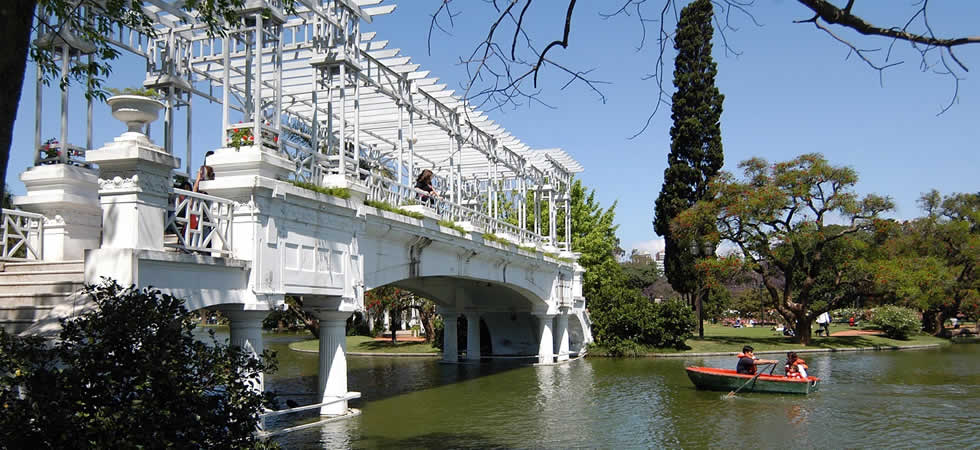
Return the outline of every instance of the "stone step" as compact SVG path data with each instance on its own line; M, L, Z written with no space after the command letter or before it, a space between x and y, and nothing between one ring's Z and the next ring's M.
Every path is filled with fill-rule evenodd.
M32 320L0 320L0 327L9 334L17 334L27 329L33 325L36 322Z
M65 302L67 295L62 292L52 293L26 293L12 294L0 293L0 307L15 307L38 306L53 306Z
M84 271L84 261L80 260L70 260L68 261L30 262L11 262L3 263L3 272L25 272L48 271L63 271L67 270Z
M55 282L47 281L43 282L29 281L17 282L0 282L0 295L4 294L8 295L19 294L40 294L59 293L67 296L74 292L81 290L85 283L75 281L59 282Z
M76 270L40 270L32 272L0 272L0 283L7 282L76 282L80 283L84 282L84 272Z
M19 322L24 321L29 321L32 323L47 315L55 306L15 306L14 307L0 306L0 322L5 321L15 321Z

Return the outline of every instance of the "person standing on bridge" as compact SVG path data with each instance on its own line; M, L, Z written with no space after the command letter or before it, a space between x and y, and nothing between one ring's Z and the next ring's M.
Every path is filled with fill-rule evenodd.
M417 179L415 186L416 190L426 193L428 195L421 195L420 199L422 203L432 206L434 202L433 198L438 199L440 198L436 192L435 188L432 185L432 179L434 175L432 171L428 169L424 169L420 174Z

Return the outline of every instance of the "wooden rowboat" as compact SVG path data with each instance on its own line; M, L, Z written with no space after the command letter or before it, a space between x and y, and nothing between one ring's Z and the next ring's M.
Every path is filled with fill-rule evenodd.
M732 392L745 385L740 392L759 392L801 394L805 395L817 390L820 379L811 375L806 379L764 374L758 376L754 381L750 381L755 375L738 374L733 370L692 366L685 369L693 384L699 389Z

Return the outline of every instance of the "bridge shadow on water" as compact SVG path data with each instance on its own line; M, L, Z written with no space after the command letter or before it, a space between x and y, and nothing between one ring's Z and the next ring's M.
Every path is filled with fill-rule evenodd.
M463 361L457 364L440 363L440 356L424 357L359 356L347 355L348 390L361 392L362 398L350 402L350 407L361 408L367 403L405 394L485 377L528 366L537 361L535 357L499 359L485 358L479 362ZM280 339L267 339L267 347L277 352L279 368L275 374L267 375L265 389L276 393L280 408L284 407L288 399L302 405L314 403L317 387L318 355L314 353L298 352L288 348L288 343L303 339L297 336ZM379 346L391 349L391 343L379 342ZM376 343L370 342L361 345L371 346Z
M489 435L467 432L452 433L442 432L432 432L399 439L372 435L362 435L363 442L358 443L357 447L386 448L506 448L511 447L501 442L495 442Z

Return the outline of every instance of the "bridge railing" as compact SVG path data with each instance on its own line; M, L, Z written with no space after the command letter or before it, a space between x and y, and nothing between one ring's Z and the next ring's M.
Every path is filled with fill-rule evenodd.
M368 200L382 202L397 208L410 205L423 205L429 208L443 219L454 222L468 222L475 227L489 233L506 233L515 239L522 245L534 245L541 242L541 236L502 220L493 218L479 211L443 198L437 198L411 186L406 185L364 169L360 169L356 173L354 181L362 184L366 183L369 190Z
M230 256L232 252L232 226L234 202L217 197L175 188L171 195L167 221L165 225L165 233L176 235L176 242L167 242L165 246L187 251L216 254L222 256Z
M3 233L3 244L0 260L11 261L41 260L43 253L43 239L45 219L44 215L9 209L2 209Z

